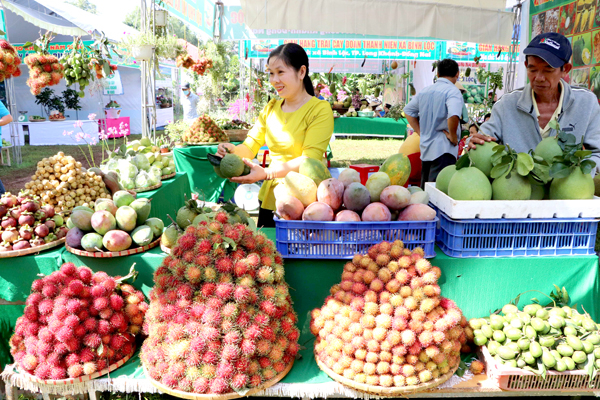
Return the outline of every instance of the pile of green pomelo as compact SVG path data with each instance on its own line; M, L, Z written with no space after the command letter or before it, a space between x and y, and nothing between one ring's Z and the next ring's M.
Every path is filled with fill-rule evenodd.
M589 159L592 152L584 149L582 143L575 143L575 136L559 133L559 135L543 139L531 153L517 153L508 146L499 145L495 142L487 142L469 151L458 160L457 164L444 168L437 177L436 188L456 200L525 200L592 199L594 195L594 181L590 172L595 168L595 162Z

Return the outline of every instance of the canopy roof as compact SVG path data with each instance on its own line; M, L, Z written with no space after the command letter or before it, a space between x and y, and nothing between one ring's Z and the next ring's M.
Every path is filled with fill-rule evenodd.
M506 0L441 0L437 1L417 0L240 0L245 16L245 23L252 29L280 29L334 32L396 37L431 38L447 40L505 45L510 45L513 34L513 13L504 10Z
M51 15L53 12L37 3L35 1L31 2L26 0L0 0L3 6L21 17L26 21L35 25L43 29L51 31L57 34L72 36L78 36L87 35L87 33L76 25L58 15ZM37 33L30 32L29 38L24 41L31 40L37 37ZM7 18L6 25L11 25ZM11 30L11 26L7 26L7 30ZM21 41L19 38L15 40ZM17 26L12 26L13 29Z

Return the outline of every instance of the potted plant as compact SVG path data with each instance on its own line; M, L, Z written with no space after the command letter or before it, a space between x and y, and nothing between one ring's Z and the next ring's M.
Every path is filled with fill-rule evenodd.
M62 98L54 95L54 91L48 88L44 88L36 97L35 103L42 106L43 109L47 116L55 115L59 113L64 118L65 105ZM60 117L53 117L52 120L61 119ZM52 111L59 111L57 113Z
M154 22L156 27L162 27L166 26L168 13L166 10L155 10L154 13Z
M106 118L112 119L116 119L120 117L120 108L121 106L116 101L112 100L105 106L105 112Z
M120 46L125 49L127 54L139 61L147 61L151 59L160 39L151 32L144 32L146 33L132 34L126 34L120 44Z

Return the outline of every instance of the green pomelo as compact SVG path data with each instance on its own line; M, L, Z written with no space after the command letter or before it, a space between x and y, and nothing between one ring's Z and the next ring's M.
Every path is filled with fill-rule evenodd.
M541 185L531 184L531 195L529 199L532 200L540 200L544 199L547 195L546 185Z
M563 151L558 143L557 137L556 136L552 137L548 137L542 140L536 147L534 151L534 155L541 157L550 165L551 165L554 157L562 155Z
M494 153L493 148L498 145L496 142L487 142L482 145L475 146L477 147L471 150L467 153L473 165L480 170L489 178L491 170L493 167L491 160L491 158Z
M595 196L600 196L600 174L597 174L593 179L594 184L595 188Z
M450 180L448 187L448 195L455 200L491 200L492 196L492 187L487 177L482 171L475 167L467 167L456 171Z
M531 196L531 185L528 179L518 174L513 170L510 174L510 178L507 178L508 173L504 174L493 181L492 186L493 200L529 200Z
M583 174L580 168L575 168L569 176L565 178L554 178L550 186L549 199L553 200L558 199L592 199L594 195L594 190L595 188L593 179L590 174Z
M245 165L241 157L235 154L226 154L223 158L220 165L220 170L223 176L229 178L241 176L244 170Z
M436 188L443 192L443 193L448 194L448 189L449 183L452 177L456 171L456 165L450 165L441 170L436 179Z
M219 166L213 166L213 168L217 176L220 176L218 177L226 179L226 177L222 174Z
M299 167L299 173L312 179L318 187L321 182L332 177L329 171L325 165L321 162L312 158L305 158L301 163Z

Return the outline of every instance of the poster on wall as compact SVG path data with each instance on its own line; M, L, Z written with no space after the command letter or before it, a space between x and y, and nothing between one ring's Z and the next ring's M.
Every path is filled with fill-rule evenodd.
M530 0L530 37L534 37L542 33L551 32L556 32L567 36L572 45L573 53L571 61L573 68L568 77L569 83L573 86L590 89L600 99L600 0Z
M104 95L124 95L123 87L119 70L113 72L113 74L106 78L104 87L103 92Z

